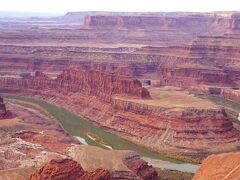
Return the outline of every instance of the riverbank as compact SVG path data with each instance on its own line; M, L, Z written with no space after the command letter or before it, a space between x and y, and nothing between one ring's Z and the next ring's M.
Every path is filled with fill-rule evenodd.
M196 93L193 93L194 96L204 99L207 99L213 102L219 106L221 106L225 108L228 115L230 116L232 121L238 124L240 124L240 121L238 119L240 111L240 104L227 99L225 99L222 97L215 95L208 95Z
M15 99L36 104L40 106L46 110L60 122L64 128L69 134L73 136L77 136L84 139L87 144L102 147L102 145L94 141L87 136L88 132L92 132L105 140L113 149L126 150L131 150L135 151L141 155L142 157L146 157L151 159L162 160L157 163L161 164L163 160L165 162L169 162L173 164L177 167L180 164L187 164L182 171L189 171L188 167L192 165L195 171L197 167L196 165L192 164L185 163L181 161L174 159L166 157L158 153L153 152L145 148L141 147L122 138L114 134L105 131L89 122L82 119L77 116L73 113L65 109L56 107L56 106L43 101L30 98L26 97L7 95L3 95L9 99ZM174 168L177 169L179 168Z

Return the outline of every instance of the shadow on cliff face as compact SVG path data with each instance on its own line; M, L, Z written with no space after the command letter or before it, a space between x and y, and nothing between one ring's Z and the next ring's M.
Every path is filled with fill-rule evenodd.
M238 146L236 147L237 151L240 151L240 146Z

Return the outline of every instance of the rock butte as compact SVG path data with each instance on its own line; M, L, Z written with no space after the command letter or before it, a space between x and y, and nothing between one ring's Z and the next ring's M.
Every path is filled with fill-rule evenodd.
M240 17L239 13L210 13L200 14L196 13L182 14L170 17L171 16L158 16L155 13L143 16L137 16L131 15L133 16L126 15L122 16L102 15L94 15L86 16L84 23L84 28L101 29L110 29L114 28L121 29L143 29L154 30L173 29L178 30L176 29L198 32L204 31L205 32L210 30L213 31L230 31L228 30L236 31L240 29L240 20L239 22Z
M224 110L219 108L210 102L197 98L185 93L168 89L158 92L158 89L152 88L152 97L147 89L143 88L140 82L129 77L114 74L105 72L67 69L55 79L51 79L41 72L36 72L35 76L31 76L23 78L0 78L0 88L1 92L8 92L40 98L73 111L100 126L104 128L118 133L127 137L131 140L139 144L155 150L166 153L171 156L180 157L198 162L209 154L237 150L240 140L240 132L234 128L232 123L228 118ZM174 98L169 97L171 93L175 94ZM176 104L167 102L176 101ZM186 99L184 104L182 99Z
M219 95L225 98L236 102L240 102L240 95L239 84L240 80L239 47L240 42L239 29L226 26L224 33L221 30L209 35L207 32L194 32L197 35L193 37L192 32L180 28L176 25L174 30L170 28L163 31L150 31L136 32L135 30L127 29L127 35L125 31L98 29L85 30L81 29L77 31L69 30L72 33L70 38L67 30L32 30L10 31L2 30L0 48L0 70L5 73L5 76L18 76L25 72L34 72L38 70L44 71L52 76L56 76L68 67L75 67L86 70L93 70L108 71L120 74L129 75L142 80L149 80L152 85L172 85L203 93ZM238 15L229 13L225 17L224 13L219 15L223 18L237 18L228 22L237 23ZM215 15L207 14L203 18L211 18ZM96 42L96 34L99 34L100 40ZM202 17L196 17L195 24ZM167 39L158 39L154 36L160 37L164 37ZM112 33L109 36L103 35L107 33ZM18 36L13 41L12 36ZM29 45L29 39L34 41ZM150 40L151 45L147 44ZM186 17L183 14L181 18ZM174 18L178 19L178 15ZM130 43L127 39L131 39ZM118 40L123 38L123 41Z
M163 13L119 12L115 13L105 12L71 12L61 17L51 18L10 19L0 18L0 88L1 92L15 93L45 100L49 102L68 109L108 130L125 136L136 143L175 157L182 157L199 162L209 154L239 150L239 125L230 121L225 111L212 103L192 96L189 92L220 96L240 104L240 12L183 13ZM68 146L66 141L74 143L71 137L62 136L63 144L54 138L46 144L44 138L40 134L30 133L19 133L19 137L34 144L38 142L46 149L63 154ZM6 119L0 121L5 136L9 137L9 132L5 132L6 126L13 125L15 129L19 127L21 107L18 107L18 116L12 120ZM21 174L28 175L34 173L32 168L7 171L6 177L10 174ZM12 160L5 159L3 169L18 167L16 159ZM126 173L128 177L137 176L136 167ZM0 102L0 119L5 116L4 105ZM48 127L46 119L40 121L35 113L34 117ZM37 131L46 128L37 124ZM49 130L47 137L56 133ZM9 105L15 113L17 107ZM10 142L23 143L19 139ZM86 169L89 173L100 167L93 169ZM31 124L27 124L28 129L33 129ZM148 169L147 174L152 174L152 169ZM115 177L122 177L124 173L120 175L118 173ZM27 153L26 160L32 156ZM207 167L203 174L208 174ZM6 157L10 157L11 153L7 153ZM78 163L84 166L84 161ZM45 159L41 159L41 166Z

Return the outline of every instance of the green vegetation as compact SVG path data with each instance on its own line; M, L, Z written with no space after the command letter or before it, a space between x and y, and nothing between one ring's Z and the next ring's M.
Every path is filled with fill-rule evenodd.
M89 136L93 138L94 140L94 141L98 142L98 143L103 145L110 146L105 139L102 138L96 134L95 134L91 132L89 132L88 135Z
M195 93L194 96L204 99L207 99L215 103L216 104L225 108L227 113L231 118L232 116L232 119L230 120L234 121L234 122L239 124L240 123L237 119L237 117L240 112L240 104L238 103L236 103L227 99L225 99L222 97L215 95L209 95L199 94Z
M218 105L230 108L234 110L239 112L240 110L240 104L238 103L236 103L227 99L225 99L219 96L213 95L196 94L195 94L193 94L197 97L199 97L203 99L208 99L212 101Z

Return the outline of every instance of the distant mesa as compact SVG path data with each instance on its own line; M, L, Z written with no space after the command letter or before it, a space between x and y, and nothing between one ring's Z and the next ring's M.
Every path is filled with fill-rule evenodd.
M240 111L230 108L222 109L205 99L198 98L198 94L216 95L240 104L240 12L232 12L190 13L185 12L153 13L134 12L130 13L112 12L70 12L63 16L49 19L28 19L24 20L14 19L6 24L6 19L0 20L0 37L1 41L0 50L0 91L40 99L69 110L103 128L125 137L134 142L145 147L161 152L173 157L196 162L200 162L210 154L234 151L239 151L240 133L237 122L231 120L226 114L237 116ZM5 107L2 102L2 116L4 117L6 113ZM11 110L10 105L6 106ZM146 87L142 86L141 81ZM76 69L68 69L72 67Z
M91 14L86 16L84 20L84 26L93 29L110 29L114 28L123 29L135 29L158 30L185 30L195 32L218 31L222 31L222 32L231 30L233 31L240 30L240 17L239 13L230 12L228 13L221 13L215 12L217 13L185 13L175 14L175 16L171 16L170 14L158 13L153 13L151 14L147 13L143 15L135 14L136 15L126 14L122 15L114 14Z

